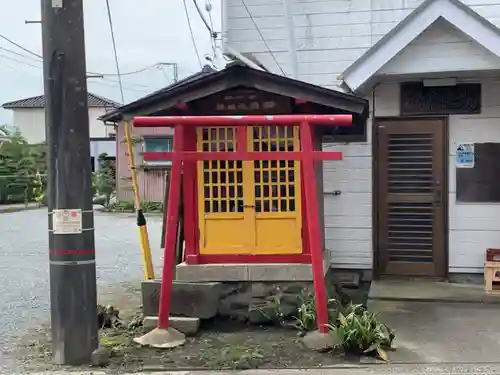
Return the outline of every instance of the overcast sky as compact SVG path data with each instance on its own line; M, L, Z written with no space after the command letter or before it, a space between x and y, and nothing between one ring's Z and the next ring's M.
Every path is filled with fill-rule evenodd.
M134 71L159 62L178 62L180 78L198 71L200 67L191 40L182 0L110 0L121 71L124 73ZM43 94L43 86L41 62L4 40L0 38L0 103ZM84 0L87 70L93 72L116 73L105 0ZM25 20L40 20L40 0L16 0L4 5L0 14L0 34L41 55L41 28L39 24L25 24ZM163 71L159 69L151 69L143 73L124 76L125 101L130 102L170 83L173 77L171 68L165 67ZM197 45L202 59L212 51L209 34L196 11L192 1L186 0ZM89 79L89 91L120 102L120 94L116 77L107 77L103 79ZM213 8L212 14L215 31L220 31L220 9L219 0L210 0ZM0 124L12 122L12 112L0 109ZM197 0L204 11L206 0ZM25 58L14 53L23 54Z

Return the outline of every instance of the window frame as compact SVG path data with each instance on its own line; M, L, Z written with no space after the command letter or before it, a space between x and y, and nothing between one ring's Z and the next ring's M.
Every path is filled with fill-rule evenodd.
M173 144L173 135L154 135L150 136L143 136L142 147L143 154L145 152L150 152L152 151L147 151L147 142L151 140L170 140L170 151L166 151L168 152L172 152ZM149 161L143 160L143 165L149 167L157 167L162 168L169 167L172 165L172 161Z

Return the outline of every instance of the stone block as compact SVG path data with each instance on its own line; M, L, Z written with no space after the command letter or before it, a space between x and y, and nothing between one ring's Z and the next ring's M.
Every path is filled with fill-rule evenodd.
M161 286L161 280L148 280L141 283L142 303L142 307L144 316L158 316L159 298Z
M187 336L194 336L199 331L200 325L200 319L198 318L181 317L171 316L169 319L169 326L183 333ZM158 317L145 316L143 323L143 327L144 333L149 332L157 327Z
M220 287L220 283L190 283L174 281L172 286L171 303L171 314L180 316L193 317L204 319L208 319L213 317L217 314L219 302ZM144 316L158 316L160 289L161 291L161 282L157 280L152 281L146 281L142 282L142 289L143 311Z
M345 272L338 272L336 276L338 281L342 287L351 288L359 288L361 279L361 277L360 273L355 271L353 272L343 271Z
M248 270L246 264L215 264L193 265L188 265L185 263L181 263L176 268L176 278L178 281L191 282L229 282L246 281L248 278Z
M312 350L319 351L326 351L332 349L336 344L335 336L331 335L327 333L322 333L318 330L312 331L307 333L303 338L303 342L306 347Z

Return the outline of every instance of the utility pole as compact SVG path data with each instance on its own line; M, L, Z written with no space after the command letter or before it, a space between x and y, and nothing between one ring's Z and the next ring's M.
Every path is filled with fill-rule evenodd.
M98 347L96 275L90 151L83 13L83 0L41 0L43 53L48 171L49 247L51 316L53 351L54 362L58 364L73 365L89 363L93 351Z

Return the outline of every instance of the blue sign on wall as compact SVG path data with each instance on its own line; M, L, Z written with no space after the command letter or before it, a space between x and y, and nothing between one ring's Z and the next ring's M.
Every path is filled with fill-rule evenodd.
M475 158L474 143L462 143L458 145L456 151L456 168L473 168L475 163Z

